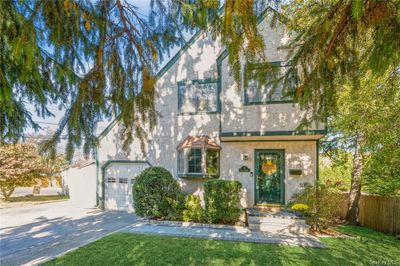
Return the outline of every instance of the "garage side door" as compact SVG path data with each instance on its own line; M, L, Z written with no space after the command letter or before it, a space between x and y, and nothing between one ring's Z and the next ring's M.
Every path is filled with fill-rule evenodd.
M136 176L149 166L147 163L111 163L107 168L105 172L105 208L108 210L116 210L133 211L132 190L132 186L134 182Z

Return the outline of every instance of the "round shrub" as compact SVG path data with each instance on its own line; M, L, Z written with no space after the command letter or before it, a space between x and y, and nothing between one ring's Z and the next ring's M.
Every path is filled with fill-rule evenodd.
M151 218L168 219L172 220L181 219L184 206L184 196L178 183L173 177L169 171L162 167L149 167L138 175L133 186L133 201L136 214L140 216Z

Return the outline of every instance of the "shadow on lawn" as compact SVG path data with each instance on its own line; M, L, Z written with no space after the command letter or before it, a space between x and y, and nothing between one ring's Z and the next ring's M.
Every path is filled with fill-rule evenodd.
M126 233L116 233L101 239L52 262L59 265L130 265L134 264L149 265L186 265L190 264L197 265L224 264L235 265L285 265L289 264L298 265L310 264L315 265L389 264L397 265L400 254L400 242L391 237L366 228L356 227L344 227L343 230L356 235L356 237L347 239L327 238L321 239L327 248L310 248L271 244L261 244L208 240L202 239ZM136 216L123 212L102 212L94 210L85 217L74 219L63 217L48 219L39 216L33 223L15 227L2 228L0 241L1 257L0 265L9 265L39 262L63 252L71 249L132 223L136 220Z
M352 228L352 232L356 233L359 237L344 239L326 238L322 241L327 245L327 249L295 247L286 245L266 244L259 244L184 238L150 235L146 235L123 233L118 233L104 238L64 257L52 262L57 265L150 265L286 265L349 265L372 264L397 265L400 254L400 243L392 237L383 235L364 228Z

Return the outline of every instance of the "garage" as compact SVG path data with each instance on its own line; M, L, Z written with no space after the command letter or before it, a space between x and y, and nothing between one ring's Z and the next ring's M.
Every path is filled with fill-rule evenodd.
M145 169L151 165L145 161L109 161L103 166L104 172L104 194L105 200L104 205L105 209L110 210L130 211L134 211L133 207L132 192L132 186L135 180L136 176L142 172Z
M69 196L70 202L78 204L85 207L91 207L96 206L96 167L95 162L87 162L75 167L72 167L65 171L61 172L62 180L63 192Z

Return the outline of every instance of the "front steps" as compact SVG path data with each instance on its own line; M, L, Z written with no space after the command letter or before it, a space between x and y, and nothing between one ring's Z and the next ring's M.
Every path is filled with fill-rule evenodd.
M301 219L294 214L284 211L282 207L272 209L270 208L255 208L247 209L248 220L249 230L260 231L268 233L295 234L308 234L309 226L305 222L305 220Z

